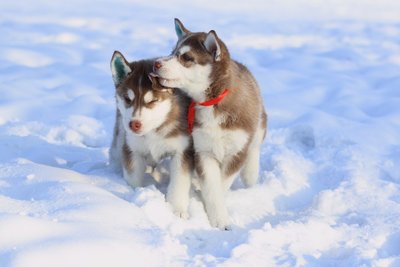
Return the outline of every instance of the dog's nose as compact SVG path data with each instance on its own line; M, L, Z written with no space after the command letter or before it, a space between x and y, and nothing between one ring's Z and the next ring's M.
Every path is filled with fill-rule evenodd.
M136 133L139 131L142 125L140 121L138 120L132 120L134 121L130 121L129 125L130 129Z
M161 68L162 64L160 61L155 61L154 64L154 70L157 70Z

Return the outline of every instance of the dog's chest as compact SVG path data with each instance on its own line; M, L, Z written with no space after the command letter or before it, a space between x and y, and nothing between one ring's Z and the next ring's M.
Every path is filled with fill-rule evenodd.
M244 129L236 128L222 128L220 125L225 119L223 115L219 114L215 115L212 107L200 107L196 113L196 120L200 123L200 127L196 127L193 132L193 139L196 152L211 152L221 162L228 157L234 156L242 150L246 145L248 141L249 135Z
M133 152L138 152L146 157L150 157L153 161L157 162L164 158L164 157L173 155L178 151L184 151L190 142L183 136L179 136L168 138L159 135L156 133L152 132L142 136L135 136L131 135L127 136L127 141L129 146Z

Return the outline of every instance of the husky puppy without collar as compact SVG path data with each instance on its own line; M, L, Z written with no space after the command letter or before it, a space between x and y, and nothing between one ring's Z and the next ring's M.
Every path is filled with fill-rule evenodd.
M200 179L203 200L211 225L223 229L228 229L230 222L224 199L225 190L229 189L235 176L240 172L243 183L247 186L254 185L258 177L259 167L260 146L266 134L267 117L263 106L259 88L255 79L245 66L231 59L227 48L214 31L208 33L200 32L193 33L186 29L179 20L175 18L175 29L178 37L178 41L170 56L155 60L153 71L162 85L166 87L179 88L192 98L192 115L196 111L194 118L193 137L195 156L195 170Z
M171 157L170 166L170 180L167 193L167 200L172 206L176 214L182 217L187 217L187 211L191 181L191 171L193 167L193 153L191 136L187 133L186 115L189 99L181 93L170 88L161 87L157 79L150 75L154 60L145 60L129 63L120 52L115 51L111 60L111 70L116 89L116 98L117 110L113 141L110 150L110 163L117 166L122 164L123 177L133 188L142 186L145 173L147 166L155 167L164 157Z

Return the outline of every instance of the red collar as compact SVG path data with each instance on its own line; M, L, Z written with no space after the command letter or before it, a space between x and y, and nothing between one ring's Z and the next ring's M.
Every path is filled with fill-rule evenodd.
M189 107L188 112L188 131L191 135L193 129L195 116L196 109L195 108L196 105L207 106L211 106L219 103L229 92L228 88L227 90L226 88L220 95L215 98L199 103L192 101Z

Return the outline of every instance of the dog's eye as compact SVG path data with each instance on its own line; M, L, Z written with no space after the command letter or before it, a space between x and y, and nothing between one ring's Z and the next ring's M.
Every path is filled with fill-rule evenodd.
M183 61L192 62L194 62L194 58L187 53L183 54L182 53L181 57Z
M155 98L148 103L150 104L155 103L159 101L159 99L157 98Z
M127 104L131 104L132 101L128 96L124 96L124 100L126 103Z
M157 98L155 98L146 103L148 105L154 104L160 100Z

